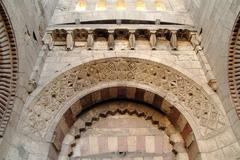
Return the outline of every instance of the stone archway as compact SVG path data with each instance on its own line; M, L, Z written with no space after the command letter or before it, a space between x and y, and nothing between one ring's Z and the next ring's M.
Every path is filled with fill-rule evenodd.
M79 116L87 110L91 112L88 116L86 122L88 124L99 116L107 116L108 112L113 113L118 112L122 113L126 112L131 113L137 113L137 115L143 115L146 119L150 120L154 123L158 123L162 118L161 114L153 115L156 113L152 111L154 110L143 109L143 107L136 108L133 107L127 108L131 110L126 110L123 108L119 108L119 110L115 110L116 108L111 109L113 110L105 111L100 109L96 112L94 112L94 108L92 111L91 107L97 104L112 100L131 100L137 102L143 103L151 106L166 116L170 123L163 123L158 126L161 130L168 132L172 132L172 129L167 128L168 124L174 125L183 139L186 143L186 150L188 150L189 156L196 157L199 152L194 134L192 129L190 125L186 119L173 105L163 98L158 95L151 92L143 89L126 86L119 86L117 87L113 87L101 89L86 95L79 100L74 103L65 113L61 118L57 126L54 130L54 137L49 157L58 157L59 153L60 153L62 144L64 139L74 124L77 120ZM84 127L81 127L78 129L84 131ZM80 137L80 135L76 135L76 137ZM192 152L193 149L196 152Z
M146 100L148 103L147 93L154 97L151 103L155 102L158 106L162 106L162 102L167 102L171 106L175 106L169 111L175 110L177 114L172 116L176 124L176 117L181 114L189 124L187 127L188 132L192 131L197 139L204 139L212 137L222 131L226 126L226 122L221 104L214 92L209 88L205 86L200 87L197 83L181 73L167 66L157 63L145 60L130 58L110 58L108 59L98 60L84 64L74 68L59 76L41 90L33 101L27 104L22 117L22 123L19 128L23 133L35 139L40 139L44 141L52 140L54 131L60 129L59 124L64 124L68 129L74 122L74 118L82 108L72 108L70 107L80 99L81 106L88 106L94 104L99 98L104 101L104 97L108 99L112 96L123 97L127 97L132 95L134 99ZM136 88L135 92L128 90L130 88ZM97 95L92 97L90 93L94 93ZM149 92L141 92L141 90L147 91Z
M2 1L0 1L0 38L0 91L0 138L3 137L5 131L9 120L10 118L15 96L18 67L18 59L17 55L16 42L14 33L10 19L4 6Z
M83 159L90 158L94 159L94 157L100 159L114 159L118 158L125 159L145 158L158 159L179 159L187 160L188 158L187 150L185 146L184 140L177 128L171 123L165 115L145 104L131 101L121 100L115 100L98 104L89 110L78 116L78 120L74 124L66 135L62 144L61 151L59 159L68 159L69 156L72 159Z

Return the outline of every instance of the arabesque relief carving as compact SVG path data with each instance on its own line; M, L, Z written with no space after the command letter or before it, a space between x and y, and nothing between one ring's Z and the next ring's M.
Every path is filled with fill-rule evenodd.
M175 96L184 108L201 127L201 132L202 136L209 136L217 133L221 128L225 126L225 119L223 114L217 105L213 101L205 91L201 90L200 87L191 80L187 78L180 73L164 65L144 60L129 58L113 58L109 59L99 60L81 65L70 70L58 77L44 88L38 97L37 101L33 106L29 106L25 112L26 114L25 121L26 123L23 128L27 132L39 133L44 137L47 130L47 127L54 118L59 110L63 107L64 103L68 101L78 93L84 90L86 90L101 83L106 83L114 81L125 81L134 82L142 84L146 84L160 91L164 91Z

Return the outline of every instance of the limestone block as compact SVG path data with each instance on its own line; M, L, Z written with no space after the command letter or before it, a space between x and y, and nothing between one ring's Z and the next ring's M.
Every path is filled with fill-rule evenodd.
M155 140L154 136L146 136L145 138L146 148L146 152L149 153L154 153L155 151Z
M186 153L178 153L176 157L176 160L189 160L188 154Z

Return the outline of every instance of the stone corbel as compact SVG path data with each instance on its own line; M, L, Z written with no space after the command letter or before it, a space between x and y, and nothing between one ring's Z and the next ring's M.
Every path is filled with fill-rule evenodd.
M66 44L66 49L69 51L73 50L74 46L74 42L73 33L72 31L67 31Z
M37 83L36 80L32 79L28 81L27 90L30 95L37 87Z
M91 30L88 31L87 44L87 48L88 50L92 50L94 45L94 40L93 31Z
M53 40L52 33L46 33L43 38L43 42L47 47L49 50L52 50L54 45Z
M195 32L191 32L190 35L190 41L192 45L194 48L195 49L198 45L199 47L200 43L197 38L197 36Z
M156 50L157 42L156 31L150 31L150 43L152 50Z
M177 38L177 31L173 30L175 31L171 31L171 37L170 42L173 50L177 50L178 45Z
M108 49L110 50L114 50L115 44L114 34L114 30L109 30L108 33L109 31L108 44Z
M129 33L130 31L129 42L129 46L131 50L135 50L136 44L135 30L130 30Z
M208 62L208 61L202 50L197 50L199 51L196 51L201 64L204 72L206 76L208 83L208 84L212 89L212 90L216 92L218 88L218 86L216 78L214 75L209 63Z

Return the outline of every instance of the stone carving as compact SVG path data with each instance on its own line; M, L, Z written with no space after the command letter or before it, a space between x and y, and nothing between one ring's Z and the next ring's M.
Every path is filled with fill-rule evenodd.
M0 35L1 39L0 40L0 76L0 109L0 138L3 136L9 120L14 103L16 88L17 77L18 69L18 60L16 42L14 32L12 28L11 23L3 4L2 5L2 1L0 1L0 31L1 29Z
M229 48L228 72L229 86L231 96L234 104L236 108L236 111L238 115L238 116L240 120L240 69L239 71L240 65L240 46L239 48L240 40L240 14L239 14L236 20L234 27L232 31L232 35L230 43Z
M108 117L109 116L117 115L118 114L123 115L127 115L127 114L132 116L141 117L149 121L159 129L164 130L166 134L169 138L173 136L174 135L179 134L180 136L180 131L175 128L171 123L166 116L163 115L159 112L153 109L149 108L142 104L135 103L126 101L119 101L115 102L108 102L94 108L89 112L84 113L81 117L77 120L71 130L75 130L74 135L75 138L69 146L71 148L69 153L69 157L74 157L73 154L74 149L77 145L78 139L82 137L81 135L89 129L96 122ZM179 141L176 139L170 139L172 147L176 149L174 153L181 153L186 152L183 139L179 139L181 140ZM177 145L180 145L182 150L177 149ZM57 142L53 144L63 144ZM60 146L58 147L56 148L60 148Z
M32 79L28 81L28 83L27 90L29 94L33 92L37 87L37 83L36 80Z
M197 32L193 29L187 28L184 26L180 26L178 27L174 26L172 30L157 27L150 29L145 28L139 29L135 27L129 29L125 29L117 28L120 26L111 26L111 28L103 27L106 29L88 28L79 28L81 27L68 28L66 27L59 29L49 29L45 35L43 41L48 46L50 50L55 46L66 46L67 50L71 50L74 46L74 43L79 41L83 42L87 42L87 49L90 50L94 49L93 46L96 41L106 41L108 45L108 50L114 50L115 44L115 40L119 40L128 39L129 41L129 49L134 50L136 46L136 40L144 40L149 41L149 44L152 50L156 50L157 41L159 38L162 40L170 41L173 50L177 50L177 40L186 41L191 41L191 35ZM99 28L102 28L100 25Z
M177 71L173 70L166 66L156 63L138 59L130 58L113 58L111 59L99 60L76 67L61 75L48 85L45 88L40 94L38 99L34 106L29 106L26 112L25 122L27 122L24 129L27 132L37 132L44 136L48 125L54 118L56 114L63 105L66 102L79 92L90 88L104 82L107 83L113 81L130 81L143 84L146 84L155 88L161 91L169 92L170 94L174 95L185 109L193 118L195 122L201 126L201 134L204 136L208 136L217 133L219 129L226 125L224 116L218 107L207 94L200 87Z

